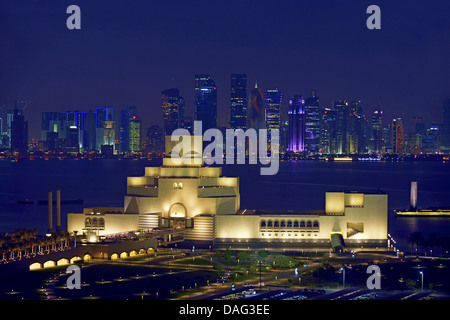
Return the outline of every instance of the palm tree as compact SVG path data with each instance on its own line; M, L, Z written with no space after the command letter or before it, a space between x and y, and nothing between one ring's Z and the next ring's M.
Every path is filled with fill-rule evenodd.
M416 256L418 256L418 250L420 244L421 246L424 242L424 239L421 233L419 232L414 232L410 234L407 240L408 244L410 244L412 249L413 249L413 246L416 245Z
M0 254L2 257L2 262L6 261L6 257L8 250L6 248L2 247L0 247Z
M430 233L432 234L429 234L428 240L427 242L428 244L431 248L431 252L433 251L434 247L438 245L439 243L437 235L434 233Z
M445 236L441 236L439 239L439 243L441 258L442 256L443 251L447 251L450 247L450 237Z

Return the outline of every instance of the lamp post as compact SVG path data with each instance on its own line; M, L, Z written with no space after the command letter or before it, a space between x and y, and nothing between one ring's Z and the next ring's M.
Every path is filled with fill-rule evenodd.
M423 291L423 273L424 272L420 271L421 279L421 291Z
M343 286L345 289L345 269L343 266L340 270L342 271L343 275Z

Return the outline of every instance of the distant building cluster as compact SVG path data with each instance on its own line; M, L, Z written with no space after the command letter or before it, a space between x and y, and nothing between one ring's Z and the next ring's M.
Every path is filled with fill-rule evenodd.
M113 107L99 107L87 112L42 112L40 140L28 140L28 123L25 119L24 111L32 102L17 100L14 108L0 115L0 150L7 151L13 154L25 154L29 151L60 152L75 154L93 152L105 155L154 153L159 154L164 151L164 137L171 134L176 129L183 128L192 133L193 121L202 121L203 132L211 128L228 129L278 129L280 133L280 150L289 154L299 154L309 156L325 154L383 154L411 155L445 153L450 153L450 99L444 100L442 121L426 125L422 117L415 116L407 120L413 125L406 130L404 115L387 116L380 105L375 107L368 113L364 113L361 100L336 100L328 106L322 106L315 90L306 96L296 94L286 100L282 90L275 88L261 90L257 84L248 89L247 74L231 74L230 107L230 123L218 125L217 115L218 110L216 82L209 74L196 74L194 78L194 109L193 116L186 116L186 102L176 87L161 91L161 107L163 119L163 126L149 123L142 123L135 106L124 107L118 111ZM268 141L270 147L271 138L269 130ZM142 133L144 125L147 129L146 134Z

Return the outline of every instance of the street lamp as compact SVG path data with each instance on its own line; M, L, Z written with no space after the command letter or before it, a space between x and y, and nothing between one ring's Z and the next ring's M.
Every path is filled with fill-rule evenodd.
M423 273L424 272L420 271L421 279L421 289L423 292Z
M342 271L343 275L343 286L345 289L345 268L342 267L340 270Z

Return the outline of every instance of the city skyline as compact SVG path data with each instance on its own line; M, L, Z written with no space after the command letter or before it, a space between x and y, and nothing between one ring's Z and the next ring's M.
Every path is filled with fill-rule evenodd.
M248 129L254 127L280 130L280 146L282 151L305 152L310 155L319 154L407 154L414 155L444 152L448 154L449 143L448 138L449 123L448 118L449 99L444 100L442 121L426 124L423 117L415 116L411 118L412 125L408 125L404 114L383 118L383 108L376 108L370 118L370 111L366 113L360 100L334 100L332 108L320 106L320 99L313 90L306 100L301 94L289 99L289 110L282 109L283 91L278 89L269 89L262 92L257 85L251 90L248 99L244 99L243 94L248 90L245 82L231 87L230 102L233 107L228 123L216 124L216 88L210 75L195 75L199 82L195 90L199 93L196 102L198 107L193 117L185 115L184 109L185 101L176 88L167 89L161 92L161 113L164 119L164 130L166 136L179 127L185 129L192 133L194 118L212 128ZM30 106L30 101L17 101L14 110L9 110L6 115L6 129L1 137L0 147L24 154L27 149L26 145L30 140L34 146L29 151L66 151L72 154L76 153L96 150L102 153L154 152L153 148L147 149L146 142L153 146L151 135L152 127L160 127L151 122L147 128L142 128L137 106L122 107L115 117L114 107L102 107L87 111L58 112L50 111L41 113L41 139L28 138L28 121L24 122L24 118L21 106ZM246 74L231 74L231 82L234 83L236 76L246 79ZM301 101L301 108L293 107L295 101ZM242 120L246 120L247 126L238 125ZM18 122L13 121L20 115L22 120Z
M33 118L46 110L64 111L71 110L85 111L100 106L112 106L118 108L133 105L139 107L143 127L150 122L162 125L160 114L160 92L167 88L178 88L186 101L186 114L194 114L194 74L205 73L211 75L217 86L218 123L228 122L230 117L230 73L247 73L248 88L256 81L263 90L279 88L287 96L298 94L306 96L313 90L317 91L322 106L332 106L332 101L341 99L362 100L366 115L381 105L385 114L404 113L409 117L420 116L428 123L442 119L442 101L449 96L450 78L447 71L449 63L449 45L444 40L448 34L449 18L444 15L450 4L443 3L435 4L436 10L426 10L425 4L415 4L379 2L382 12L382 29L374 31L365 27L367 5L363 3L342 7L329 1L307 2L282 2L273 13L272 1L260 1L257 7L248 2L210 2L203 8L205 2L136 3L123 12L119 3L108 3L108 15L103 14L103 6L85 1L78 1L83 17L82 30L69 31L65 26L65 4L52 5L42 2L23 4L7 1L2 3L1 20L6 26L0 35L9 44L1 49L3 77L0 83L0 106L11 110L16 97L31 100L33 104L24 112L26 117ZM30 123L30 136L38 136L38 124ZM168 11L182 21L176 24L166 19ZM265 40L271 41L277 45L267 48ZM216 16L209 13L214 10L222 12ZM120 24L115 24L115 18L120 18Z

